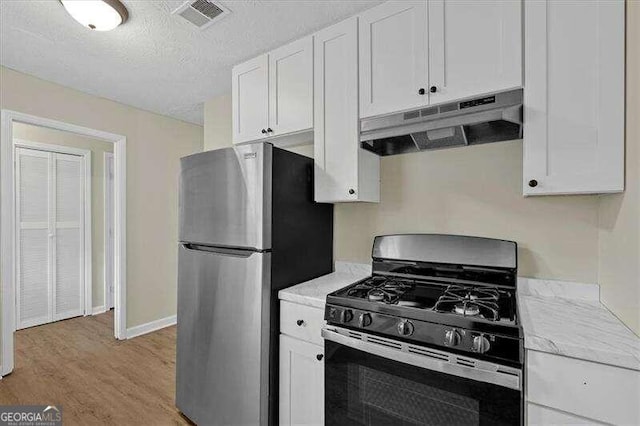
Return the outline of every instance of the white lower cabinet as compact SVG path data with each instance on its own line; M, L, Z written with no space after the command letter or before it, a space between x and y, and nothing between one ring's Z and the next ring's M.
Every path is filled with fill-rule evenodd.
M280 301L280 327L279 368L279 424L284 426L305 425L324 425L324 344L321 334L321 329L324 325L324 310L318 308L287 301Z
M538 424L606 424L635 425L640 424L640 409L638 403L640 399L640 372L614 366L551 354L528 350L526 354L526 375L527 423L531 425Z
M279 406L280 425L324 425L324 347L280 334L280 368L279 379L280 383Z

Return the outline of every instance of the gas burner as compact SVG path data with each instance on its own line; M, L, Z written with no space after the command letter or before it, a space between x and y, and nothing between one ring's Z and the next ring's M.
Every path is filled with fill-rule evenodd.
M499 303L500 295L496 289L484 287L453 285L448 287L436 303L434 310L441 312L449 312L465 316L476 317L481 317L492 321L496 321L500 318L498 301Z
M460 304L455 304L454 308L454 312L461 315L470 316L476 316L480 314L480 310L478 306L476 304L458 303Z
M347 296L358 298L366 299L373 302L380 302L388 304L392 304L397 302L403 294L413 288L413 283L393 279L385 277L375 276L354 286L347 291Z

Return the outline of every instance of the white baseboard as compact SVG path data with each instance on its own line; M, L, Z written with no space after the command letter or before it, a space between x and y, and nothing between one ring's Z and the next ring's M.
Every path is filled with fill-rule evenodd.
M92 315L95 315L103 313L107 311L107 310L104 304L100 306L94 306L92 309Z
M127 339L128 339L142 335L170 326L175 325L177 321L176 315L172 316L153 321L147 323L132 327L127 329L126 334Z

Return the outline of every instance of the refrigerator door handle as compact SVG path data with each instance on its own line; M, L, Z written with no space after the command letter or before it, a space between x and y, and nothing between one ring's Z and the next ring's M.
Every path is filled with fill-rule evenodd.
M264 252L264 250L259 250L251 248L247 248L243 249L220 247L197 244L189 243L182 243L183 247L188 250L195 251L203 251L230 256L246 258L250 257L252 254Z

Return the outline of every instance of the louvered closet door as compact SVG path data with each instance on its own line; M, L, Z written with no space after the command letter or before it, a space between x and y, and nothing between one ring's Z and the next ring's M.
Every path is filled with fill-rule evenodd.
M21 148L16 149L16 175L17 267L16 328L20 329L84 314L84 166L82 157Z
M53 154L54 198L53 196L54 236L53 271L54 284L53 289L53 320L56 321L84 314L84 271L83 262L84 258L83 235L83 168L82 157L62 154Z
M16 245L17 258L16 325L17 329L29 327L49 322L52 315L50 299L51 289L51 251L52 239L50 235L49 210L50 176L50 153L25 149L16 149L16 216L17 220Z

